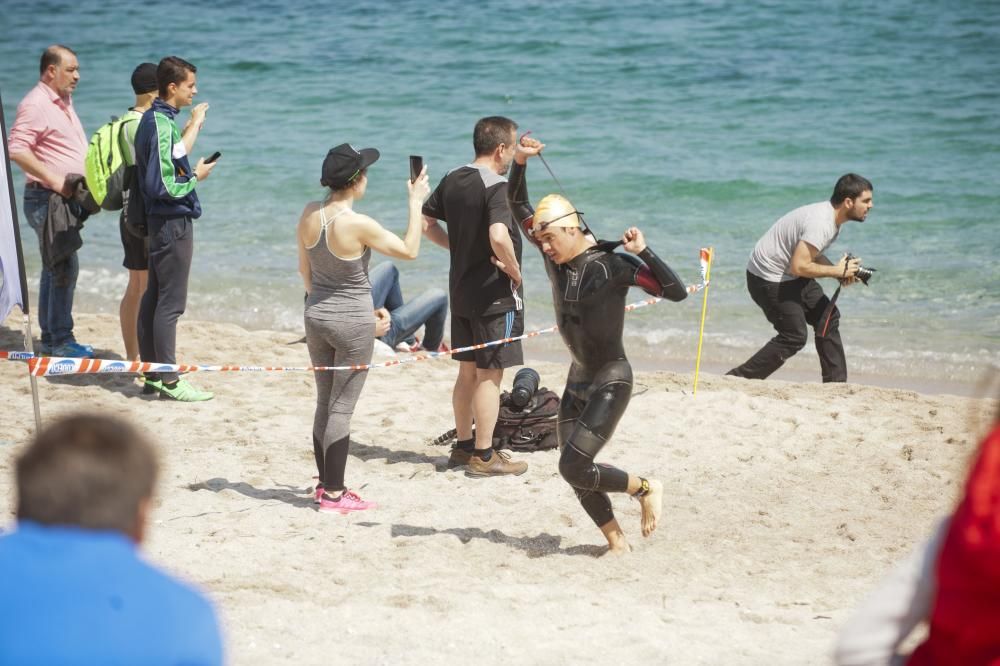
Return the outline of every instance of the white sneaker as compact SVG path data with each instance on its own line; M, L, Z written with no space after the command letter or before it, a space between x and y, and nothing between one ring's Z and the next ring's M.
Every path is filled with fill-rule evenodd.
M390 346L378 339L375 339L373 353L373 357L387 357L391 358L396 356L395 351Z

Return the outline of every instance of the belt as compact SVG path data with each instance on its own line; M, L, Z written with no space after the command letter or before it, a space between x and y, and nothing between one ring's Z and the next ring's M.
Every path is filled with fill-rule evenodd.
M42 183L35 181L28 181L25 186L28 189L35 189L51 191L49 188L45 187Z
M154 214L152 215L147 215L147 220L154 220L166 222L166 221L179 220L192 221L191 215L160 215Z

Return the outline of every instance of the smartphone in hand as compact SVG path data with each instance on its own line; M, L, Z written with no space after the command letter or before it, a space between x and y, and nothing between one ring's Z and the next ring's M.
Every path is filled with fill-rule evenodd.
M205 161L206 164L210 164L216 162L221 156L221 151L216 151L209 157Z
M415 181L423 169L423 160L422 156L412 155L409 157L410 175L411 183Z

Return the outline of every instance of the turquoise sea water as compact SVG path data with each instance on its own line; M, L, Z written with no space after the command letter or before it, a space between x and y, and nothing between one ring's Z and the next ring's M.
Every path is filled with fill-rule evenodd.
M703 366L718 372L740 362L771 337L770 328L745 292L744 267L754 243L776 218L795 207L827 198L838 175L855 170L875 183L875 207L865 224L849 223L829 254L850 250L879 271L871 286L846 289L840 301L850 369L856 376L909 378L924 383L970 383L1000 359L1000 113L1000 6L995 2L787 2L679 4L649 1L595 2L414 3L228 2L178 9L176 25L160 4L132 4L123 10L90 0L25 4L0 0L0 86L9 127L18 102L37 79L38 56L48 43L63 42L78 51L83 74L74 102L88 133L132 103L128 78L135 64L174 53L198 65L199 100L212 104L194 155L225 154L210 180L199 188L205 213L199 222L187 318L229 321L253 328L301 329L301 283L297 275L293 228L305 202L320 197L319 167L327 148L344 141L380 149L383 158L370 172L368 197L356 207L397 230L404 228L407 155L423 154L435 183L447 170L471 160L471 127L481 115L506 114L547 142L546 156L566 190L594 228L611 236L633 223L645 230L649 243L691 283L698 279L698 247L712 245L716 249ZM662 305L630 314L625 328L631 356L650 367L694 367L701 299ZM104 213L87 223L77 309L114 313L125 283L115 214ZM427 243L417 261L401 266L405 291L446 283L447 253ZM528 328L546 327L554 321L541 262L526 252ZM818 363L810 346L781 373L819 379ZM528 180L534 200L557 188L539 164L532 164ZM37 286L38 259L31 230L22 225L33 286ZM559 350L555 336L526 342L529 356ZM14 167L18 204L24 176Z

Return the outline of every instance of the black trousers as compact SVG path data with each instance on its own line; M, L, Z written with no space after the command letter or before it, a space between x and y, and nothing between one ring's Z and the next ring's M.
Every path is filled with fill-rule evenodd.
M825 335L820 335L827 321L826 312L830 302L815 279L801 278L785 282L769 282L747 271L747 285L749 293L778 334L747 361L727 374L753 379L765 379L783 365L785 361L803 348L808 340L807 324L813 327L815 347L818 353L824 382L847 382L846 358L839 332L839 311L833 307Z
M141 360L145 362L176 364L176 334L177 320L185 311L189 277L193 253L193 221L188 217L161 218L149 217L147 221L149 232L149 263L147 289L141 301L137 329ZM169 383L178 380L177 372L148 373L147 377Z

